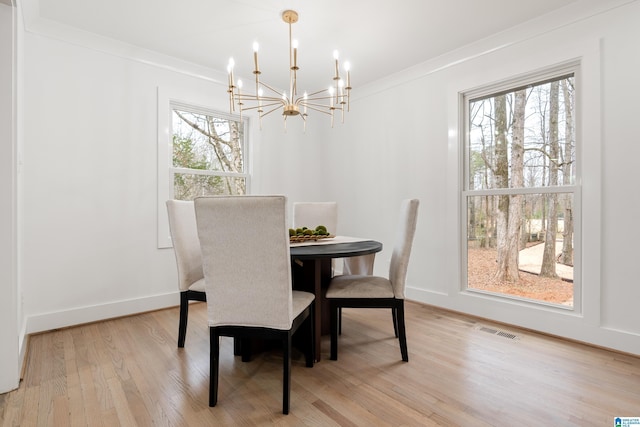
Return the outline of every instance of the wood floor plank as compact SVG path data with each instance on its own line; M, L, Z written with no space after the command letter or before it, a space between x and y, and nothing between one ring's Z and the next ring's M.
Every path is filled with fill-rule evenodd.
M0 396L0 426L82 425L93 426L265 426L341 426L538 425L591 426L611 425L614 416L640 416L640 358L576 343L412 302L406 302L406 320L410 363L402 363L397 339L393 335L391 316L387 310L347 309L343 310L343 332L339 340L339 361L329 361L329 338L322 337L323 360L310 369L305 367L303 354L295 351L292 367L291 413L287 416L281 414L282 376L282 355L278 349L259 353L247 364L233 354L233 341L228 338L221 338L219 399L217 407L208 408L209 350L206 303L191 304L185 349L176 348L178 309L174 308L34 335L30 337L24 378L18 390Z
M24 388L24 398L22 401L23 406L20 420L17 425L28 427L37 425L38 419L38 403L40 396L40 385L32 385L34 386Z
M22 415L25 397L24 388L23 388L11 393L0 394L0 420L4 420L2 425L11 426L20 426L23 418Z
M78 369L79 384L82 400L79 404L81 405L86 423L87 426L94 427L101 425L101 418L97 415L101 413L101 409L93 377L93 370L91 365L86 365Z

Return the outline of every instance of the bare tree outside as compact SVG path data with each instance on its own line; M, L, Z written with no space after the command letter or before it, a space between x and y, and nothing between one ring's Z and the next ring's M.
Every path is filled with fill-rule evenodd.
M245 170L244 147L244 131L242 122L207 114L173 109L172 129L173 133L173 148L172 165L174 188L174 198L181 200L193 200L196 196L207 195L218 195L222 194L237 195L246 194L247 175Z
M559 83L556 81L550 83L549 98L549 146L548 150L549 156L549 186L558 186L559 143L558 139L559 101ZM547 199L548 211L548 221L546 225L545 239L542 263L540 275L544 277L554 278L557 277L556 270L556 239L557 233L558 201L557 194L550 194Z
M564 226L562 239L563 245L560 259L560 263L569 266L573 266L573 213L572 198L565 195L563 200L564 210ZM574 123L573 119L574 101L574 91L572 81L566 79L560 81L561 84L566 116L565 127L565 137L567 141L574 141ZM572 179L573 175L572 171L574 166L574 144L564 144L564 148L561 165L562 169L563 185L569 185L573 184Z
M518 274L517 265L513 265L513 257L511 256L510 237L508 233L510 196L501 194L498 198L498 204L496 214L496 221L497 247L502 248L498 253L497 262L497 267L495 276L496 280L514 281L518 281ZM509 179L508 142L507 136L508 132L506 97L505 95L495 96L495 117L496 121L495 132L495 151L496 165L495 169L496 185L499 188L507 187ZM516 267L515 270L510 267Z
M573 215L575 172L574 75L570 74L468 100L468 125L466 209L468 251L467 288L480 290L558 304L572 305L573 291Z

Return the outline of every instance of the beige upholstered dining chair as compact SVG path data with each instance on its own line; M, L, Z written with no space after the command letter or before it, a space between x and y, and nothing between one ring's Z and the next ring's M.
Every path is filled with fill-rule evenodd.
M178 338L178 347L184 347L188 318L189 300L206 301L205 287L200 250L200 244L198 239L194 206L193 201L169 200L166 203L168 214L171 238L174 250L178 273L178 286L180 293L180 314Z
M405 326L404 313L405 283L408 264L416 227L419 201L415 198L402 201L399 225L397 230L396 239L391 258L388 278L376 276L354 275L343 275L335 277L331 280L326 295L330 305L331 337L330 359L337 360L338 340L341 319L340 309L344 307L361 308L391 308L395 335L399 338L402 361L408 361L408 355Z
M210 332L210 377L209 406L217 405L219 369L219 336L231 336L244 342L251 337L281 340L283 349L283 413L288 414L290 405L292 335L304 324L306 329L305 348L306 365L312 368L314 360L314 294L292 290L290 250L286 212L286 198L282 196L208 196L195 199L196 219L202 254L208 310L208 321Z
M338 215L337 206L337 202L295 202L293 205L293 227L296 228L306 226L310 228L320 225L324 225L331 234L336 234Z
M315 227L318 225L325 225L330 233L336 235L338 226L338 207L337 202L295 202L293 205L293 227L296 228L304 226L310 227ZM358 274L369 275L373 274L373 269L375 258L375 254L344 258L342 268L342 274Z

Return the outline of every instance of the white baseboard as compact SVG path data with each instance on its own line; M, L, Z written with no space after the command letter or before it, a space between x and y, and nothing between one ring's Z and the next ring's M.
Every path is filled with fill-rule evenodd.
M157 295L134 299L110 302L108 303L82 307L30 316L26 318L26 334L30 334L87 323L149 311L178 306L180 301L178 291Z
M445 309L470 315L483 319L491 320L594 346L617 351L636 356L640 356L640 334L632 331L625 331L592 322L580 315L562 310L553 311L544 306L525 305L519 302L506 299L501 300L477 295L458 293L453 295L411 287L407 287L406 292L407 299Z

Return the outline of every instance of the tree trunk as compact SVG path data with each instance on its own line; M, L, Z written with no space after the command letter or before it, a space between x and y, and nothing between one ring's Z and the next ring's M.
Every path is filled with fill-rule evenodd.
M522 195L517 194L509 196L499 196L499 217L504 221L502 225L504 236L498 246L498 259L495 279L501 281L514 282L519 280L519 265L518 258L520 246L520 233L522 221ZM526 99L526 91L522 90L515 93L511 155L511 161L509 166L506 136L503 141L497 140L504 144L505 150L499 152L498 161L500 166L497 170L504 187L522 188L524 180L523 169L524 147L524 126ZM505 125L504 130L505 136L507 131L506 116L504 120ZM502 120L498 119L496 123L501 124Z
M555 250L557 230L558 206L558 197L556 193L548 195L548 223L546 229L543 257L540 276L553 278L557 277L556 270L556 254ZM558 162L559 154L558 127L559 107L558 109L559 93L559 83L556 81L550 83L549 145L549 186L558 186Z
M483 231L480 248L489 248L492 246L493 224L493 219L492 212L493 208L492 201L492 197L488 196L484 196L483 199L484 221L481 225Z
M484 220L482 225L483 229L483 237L481 241L481 248L488 248L495 247L494 234L495 229L494 224L495 220L493 215L494 209L493 197L489 196L483 196ZM482 156L484 160L484 171L483 175L484 183L484 188L493 188L493 182L491 182L491 175L493 156L490 152L491 149L486 146L485 138L483 136L482 141L483 146L482 151Z
M572 185L571 179L572 177L574 136L573 127L573 101L572 92L569 87L569 84L566 79L562 81L562 89L566 115L565 130L565 139L563 162L563 185ZM563 240L562 252L559 263L571 266L573 265L573 225L572 194L567 194L564 198L564 217Z
M468 230L468 235L467 237L469 241L473 241L477 240L477 236L476 229L477 226L476 221L476 206L477 198L473 197L467 202L469 223Z
M518 280L517 251L514 256L512 249L513 245L513 241L509 225L510 221L511 205L511 196L507 195L499 195L498 198L496 229L497 233L497 269L494 276L495 280L500 281L514 282ZM506 96L502 95L495 98L496 109L495 113L496 121L496 144L495 148L496 168L495 172L496 180L496 188L507 188L509 185L509 167L507 137L508 126L506 108Z
M512 139L511 153L510 180L512 188L520 188L524 187L524 152L525 122L526 90L520 90L515 93ZM510 196L508 223L508 264L506 273L515 278L519 278L519 252L520 248L523 211L523 197L520 193Z

